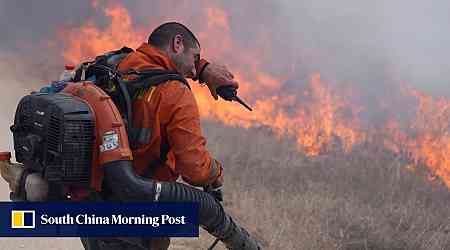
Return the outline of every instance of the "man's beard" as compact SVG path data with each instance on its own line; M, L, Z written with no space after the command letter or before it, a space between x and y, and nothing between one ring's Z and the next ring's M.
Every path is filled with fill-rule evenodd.
M182 63L185 61L184 56L186 55L182 54L179 54L181 55L174 55L172 58L172 60L176 67L176 71L184 77L186 77L186 75L188 72L187 67L185 63Z

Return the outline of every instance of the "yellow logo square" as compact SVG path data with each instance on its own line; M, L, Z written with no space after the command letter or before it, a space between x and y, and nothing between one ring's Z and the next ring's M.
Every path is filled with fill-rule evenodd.
M35 211L33 210L12 210L11 213L11 228L16 229L35 228Z

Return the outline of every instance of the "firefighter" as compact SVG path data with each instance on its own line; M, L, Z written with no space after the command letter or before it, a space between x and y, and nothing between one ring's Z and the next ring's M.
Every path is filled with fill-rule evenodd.
M205 146L206 141L201 132L199 112L196 101L192 92L189 87L179 81L169 81L150 89L136 98L133 109L133 126L143 130L151 130L150 134L133 149L134 166L137 173L161 181L176 181L180 175L187 183L196 186L206 186L221 187L223 179L221 164L210 155ZM186 78L197 80L207 85L215 99L217 99L216 89L223 85L230 85L237 88L238 84L233 78L232 74L223 66L217 65L200 58L200 44L191 31L181 24L177 23L165 23L154 30L149 37L148 42L143 44L135 51L122 60L118 66L118 71L125 72L132 70L138 71L152 69L174 70ZM154 165L150 163L163 160L160 164Z
M220 162L213 158L205 147L206 141L201 131L199 111L194 96L189 87L182 82L173 80L149 89L135 98L133 105L133 125L139 130L137 134L146 134L133 149L133 168L138 175L160 181L175 182L180 176L186 182L194 186L218 188L223 184L223 169ZM184 77L193 79L207 85L214 99L218 99L216 89L221 86L231 86L238 89L238 84L231 73L224 66L208 62L200 57L201 50L199 41L189 29L180 23L170 22L157 27L150 35L147 42L143 43L136 51L131 53L119 63L118 70L122 72L156 69L175 71ZM128 242L117 239L90 239L82 239L84 245L102 245L101 249L127 249ZM169 238L146 239L152 250L168 249L170 242Z

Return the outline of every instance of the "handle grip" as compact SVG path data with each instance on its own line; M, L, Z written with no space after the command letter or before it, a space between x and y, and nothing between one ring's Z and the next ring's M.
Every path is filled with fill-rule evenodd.
M237 96L237 89L231 86L222 86L216 89L217 94L225 100L228 101L236 101L238 102L249 110L252 111L252 108L249 106L241 99Z
M228 101L233 101L237 95L237 89L230 86L221 86L216 89L217 94L225 100Z

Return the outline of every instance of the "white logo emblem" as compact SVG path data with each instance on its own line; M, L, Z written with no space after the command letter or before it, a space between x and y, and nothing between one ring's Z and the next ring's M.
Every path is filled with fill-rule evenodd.
M100 144L100 151L103 152L113 150L119 147L119 138L118 134L114 131L107 131L103 136L103 141L101 146Z

